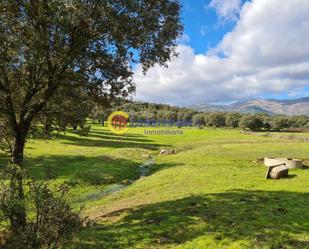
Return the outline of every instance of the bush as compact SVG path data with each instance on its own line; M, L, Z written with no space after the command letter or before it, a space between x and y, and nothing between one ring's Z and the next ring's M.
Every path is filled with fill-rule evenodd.
M25 211L27 215L27 221L22 231L14 231L14 228L8 227L4 233L3 248L10 249L41 249L45 248L54 249L59 248L69 242L82 226L83 221L80 217L78 213L73 212L68 203L65 197L68 191L68 187L66 185L62 185L53 192L49 187L49 183L32 180L26 184L28 189L25 199L28 209ZM0 217L2 222L6 223L14 217L14 213L17 209L24 208L14 189L7 181L2 181L0 195Z
M225 117L223 113L211 113L209 114L204 117L206 125L216 127L221 127L225 126Z

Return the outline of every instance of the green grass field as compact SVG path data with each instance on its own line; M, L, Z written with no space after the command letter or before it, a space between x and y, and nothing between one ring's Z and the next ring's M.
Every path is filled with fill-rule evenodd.
M44 178L44 168L51 168L57 175L56 183L67 182L72 188L69 198L75 208L85 206L83 214L94 220L94 224L85 228L68 248L72 249L109 248L181 248L185 249L250 248L286 249L291 248L309 248L309 168L290 171L290 178L278 180L264 180L266 169L259 159L268 156L301 158L309 161L309 143L293 140L270 138L241 134L239 130L225 129L184 129L184 135L164 136L157 135L145 136L143 128L131 128L127 134L121 136L112 134L105 128L93 124L91 133L85 138L69 132L63 135L55 135L50 139L41 139L29 140L27 144L25 162L31 173L38 178ZM153 156L154 160L149 176L139 178L139 166L148 160L147 155ZM176 148L177 154L159 156L160 149ZM1 165L5 164L6 157L1 157Z

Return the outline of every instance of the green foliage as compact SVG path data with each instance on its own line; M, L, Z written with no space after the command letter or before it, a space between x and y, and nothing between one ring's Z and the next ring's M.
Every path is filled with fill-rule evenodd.
M228 127L234 128L239 127L239 123L241 118L241 114L237 113L228 113L226 114L225 125Z
M308 116L301 115L299 116L294 116L290 118L290 121L291 127L298 128L309 128L309 120Z
M30 127L37 123L45 125L45 132L49 133L53 124L58 126L62 130L68 125L75 127L84 121L90 113L88 100L105 103L116 97L127 97L135 91L135 87L132 81L132 63L140 63L145 72L156 63L163 65L175 55L176 42L182 31L182 26L180 22L180 5L177 0L143 1L73 1L69 2L54 0L49 2L17 1L5 1L0 3L0 114L8 123L7 127L15 137L12 146L16 151L12 152L13 161L19 164L23 161L23 149Z
M197 114L193 115L192 120L193 125L197 126L201 126L205 124L204 121L204 115L199 113L200 114Z
M47 136L55 125L62 132L69 124L74 128L84 125L86 118L90 113L92 102L106 102L110 99L117 97L127 97L135 91L135 86L132 80L132 64L139 63L145 72L155 64L165 65L175 54L176 42L182 31L182 26L180 22L180 3L176 0L140 1L134 0L130 1L114 0L101 1L97 0L91 1L30 1L23 0L19 1L0 1L0 118L6 123L4 136L4 140L8 145L12 163L19 166L23 171L24 163L24 148L31 129L36 124L44 124L44 132ZM25 227L26 222L23 177L20 173L15 180L15 175L9 180L15 185L17 190L16 197L22 206L11 215L11 228L13 232L19 231ZM0 144L4 141L1 133Z
M82 226L82 220L79 216L79 214L72 211L65 197L68 191L67 185L62 185L56 190L51 190L48 182L39 182L31 179L27 185L27 189L28 193L25 199L29 208L27 211L27 222L21 231L9 232L15 228L10 228L6 231L5 242L5 248L12 249L29 249L58 248L62 245L71 240L72 238ZM24 212L24 200L19 197L14 184L3 181L1 185L0 200L0 211L2 214L2 221L6 222L11 220L11 226L14 225L14 219L21 208ZM12 174L15 174L19 167L12 165L10 170L6 172L5 179L12 178Z
M8 121L4 119L0 119L0 150L4 151L6 153L11 153L12 147L11 149L12 141L12 137L13 137L11 132L10 129L7 129Z
M258 122L259 128L256 130L270 131L272 130L277 131L290 128L305 128L309 127L309 117L305 116L291 116L293 117L278 115L270 115L261 113L255 114L244 114L231 112L224 113L220 112L204 113L198 113L195 111L188 108L183 108L161 104L142 102L124 101L124 103L119 101L111 104L110 108L104 108L97 113L97 116L106 120L108 116L112 111L119 110L125 111L131 116L132 120L137 121L153 120L160 124L164 119L166 122L171 121L180 121L191 122L195 126L207 125L213 127L227 127L236 128L240 127L240 121L245 115L245 119L253 118L252 125L255 121L259 120ZM284 117L286 119L285 124L281 124L281 129L280 129L274 124ZM249 123L249 120L245 122Z
M89 117L93 107L96 104L89 97L87 93L84 89L77 87L73 89L66 89L66 87L62 87L62 90L54 96L54 98L48 103L46 105L40 114L35 120L39 125L43 124L44 128L44 135L48 135L54 130L61 131L65 131L67 127L72 127L76 130L79 125L82 129L84 127L87 119Z
M183 114L182 121L187 122L188 122L192 121L192 117L198 112L188 109L190 110L186 110Z
M204 119L207 126L220 127L226 126L225 125L225 117L224 113L211 113L207 115L206 114Z
M264 124L261 118L256 115L244 115L241 119L239 124L242 129L247 129L251 131L259 131L263 128Z
M280 131L286 128L289 128L290 126L290 121L289 117L285 116L278 116L274 118L273 119L271 124L271 128L276 131Z

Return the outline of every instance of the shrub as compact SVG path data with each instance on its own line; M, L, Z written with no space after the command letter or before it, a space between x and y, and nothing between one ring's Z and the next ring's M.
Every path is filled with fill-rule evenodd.
M8 227L4 233L3 248L10 249L41 249L45 248L54 249L59 248L69 242L82 226L83 220L79 217L80 212L75 213L70 207L65 197L69 189L66 185L62 185L57 189L53 191L49 186L49 182L39 182L35 180L32 180L26 184L28 190L24 200L27 204L28 209L25 211L27 215L27 221L22 231L15 231L13 227ZM1 221L5 223L14 218L14 213L17 209L24 208L22 201L16 194L16 191L8 181L3 181L1 184L0 199L0 205ZM10 177L7 173L5 178L9 177Z

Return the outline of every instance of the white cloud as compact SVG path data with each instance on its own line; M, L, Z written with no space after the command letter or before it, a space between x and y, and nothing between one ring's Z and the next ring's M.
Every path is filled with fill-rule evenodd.
M156 66L150 70L145 77L139 67L136 70L135 80L137 85L137 92L136 99L147 101L184 105L203 102L225 102L266 95L274 95L284 93L299 95L300 91L309 85L309 0L301 0L285 1L279 0L254 0L245 4L240 11L240 17L234 29L224 37L217 47L205 54L196 54L192 48L187 45L178 45L179 57L170 62L168 68Z
M208 26L201 26L200 32L202 36L206 36L208 31Z
M215 9L216 12L220 19L220 20L225 21L236 21L240 10L241 8L241 0L212 0L209 4L209 5L204 8L206 8L210 7Z

